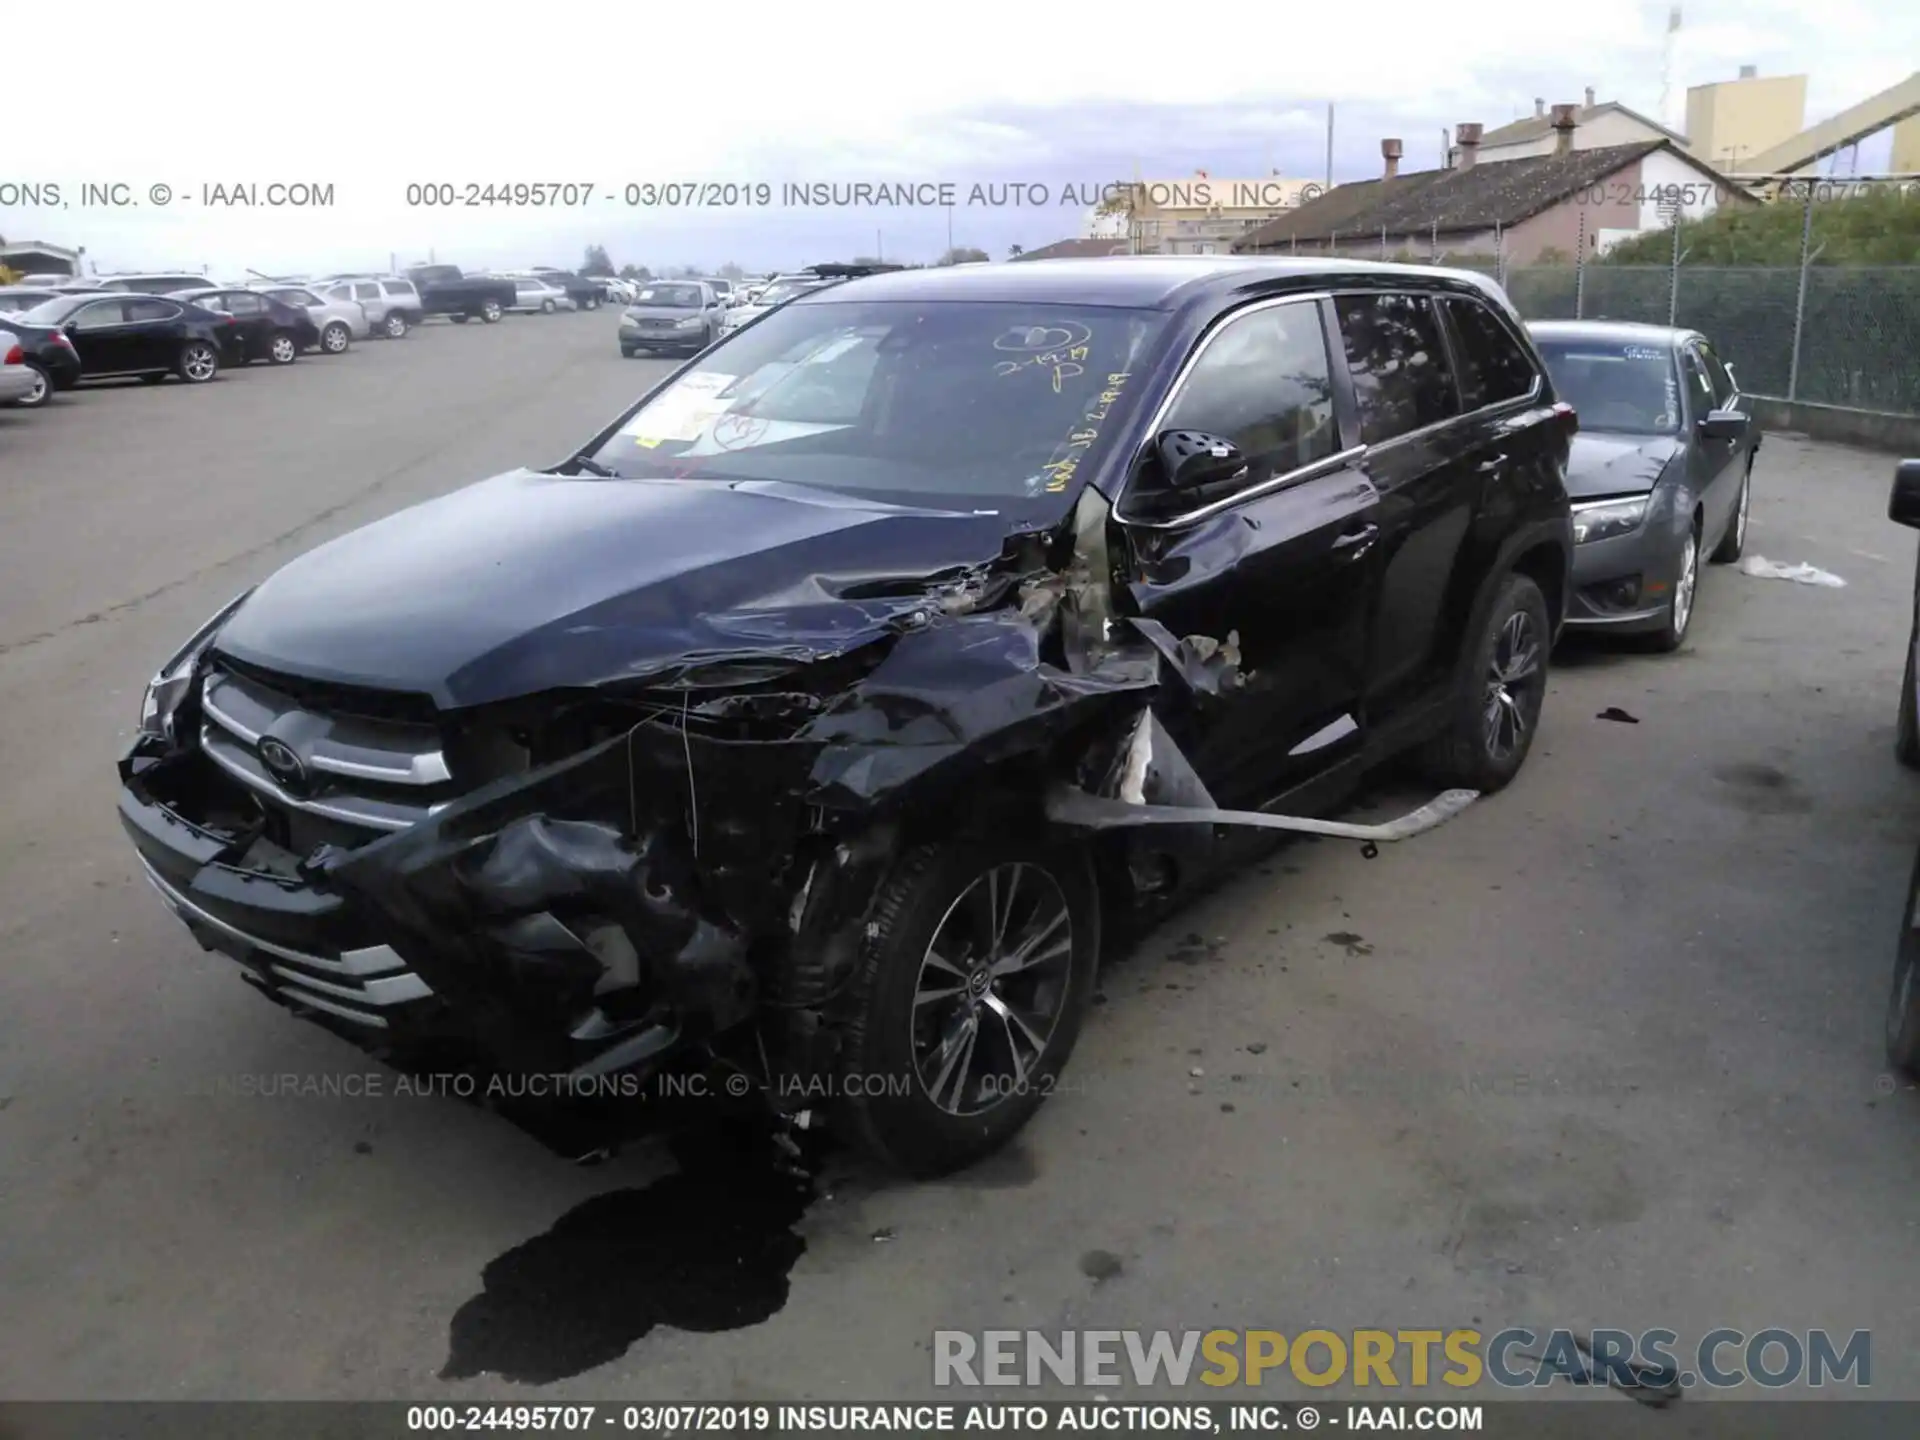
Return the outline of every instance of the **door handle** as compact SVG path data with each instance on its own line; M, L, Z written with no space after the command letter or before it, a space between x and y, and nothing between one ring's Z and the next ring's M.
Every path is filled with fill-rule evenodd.
M1508 463L1508 455L1501 453L1492 456L1477 464L1474 468L1475 474L1497 474L1504 470Z
M1331 547L1338 557L1344 559L1357 558L1371 548L1380 531L1377 524L1367 524L1359 528L1345 533L1334 539Z

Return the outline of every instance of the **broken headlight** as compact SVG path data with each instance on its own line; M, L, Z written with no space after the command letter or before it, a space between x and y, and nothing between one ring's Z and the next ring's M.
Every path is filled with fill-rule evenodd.
M250 589L231 601L200 627L194 634L157 672L143 694L140 722L141 733L173 743L173 717L191 688L199 660L227 620L252 593Z
M1576 544L1597 541L1630 533L1638 528L1645 518L1651 496L1639 496L1623 499L1577 504L1572 509L1573 535Z

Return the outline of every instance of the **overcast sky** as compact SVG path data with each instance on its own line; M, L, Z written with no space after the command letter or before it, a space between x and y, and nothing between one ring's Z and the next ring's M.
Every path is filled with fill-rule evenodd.
M1335 179L1375 175L1383 135L1405 140L1407 170L1438 163L1441 127L1531 115L1534 98L1576 102L1585 88L1658 116L1668 4L1618 0L1478 0L1470 5L1091 7L981 1L948 7L734 3L663 11L603 0L550 0L534 8L412 7L353 0L175 0L163 9L97 0L78 29L121 37L77 72L51 51L17 59L0 82L11 116L58 116L58 123L8 128L0 154L0 236L85 247L99 269L209 267L217 274L382 267L434 258L474 266L572 265L596 242L618 263L776 268L882 250L888 259L933 260L952 239L1002 255L1080 233L1081 206L1060 204L1061 187L1185 175L1322 177L1328 102L1336 104ZM1732 78L1741 64L1809 76L1809 124L1902 78L1920 61L1920 7L1907 0L1689 0L1674 52L1668 122L1679 128L1687 85ZM629 208L628 182L786 183L865 180L956 184L955 209ZM567 209L409 208L409 182L585 184L592 199ZM332 184L332 209L207 209L201 186L275 181ZM965 204L973 186L1046 185L1046 204L1010 202ZM83 182L125 182L137 208L82 208L78 189ZM6 205L24 187L58 184L62 206ZM34 47L57 44L59 13L41 13ZM1885 166L1885 139L1861 152L1861 169Z

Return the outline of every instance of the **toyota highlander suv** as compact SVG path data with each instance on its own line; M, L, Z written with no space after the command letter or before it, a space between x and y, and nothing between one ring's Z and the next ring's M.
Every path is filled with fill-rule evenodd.
M452 1044L507 1072L635 1081L668 1067L725 1065L791 1116L804 1109L909 1174L941 1174L994 1150L1026 1123L1067 1061L1094 991L1104 926L1173 902L1272 829L1402 841L1516 777L1536 733L1573 550L1565 473L1574 424L1510 304L1485 278L1431 267L1188 256L1055 261L871 275L799 297L675 371L563 461L498 475L324 543L223 607L159 666L120 768L119 816L153 885L194 936L274 1002L374 1048ZM1373 766L1412 751L1443 795L1385 827L1323 819Z

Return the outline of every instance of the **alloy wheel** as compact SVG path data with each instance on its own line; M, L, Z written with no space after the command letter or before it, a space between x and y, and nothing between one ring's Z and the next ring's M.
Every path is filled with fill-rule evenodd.
M32 387L19 403L26 407L36 407L44 403L48 397L50 389L50 383L47 375L36 367L28 367L32 376Z
M296 347L292 339L286 336L275 336L271 345L271 357L274 363L285 364L293 361L297 353Z
M349 342L349 334L343 326L334 325L328 327L323 336L323 346L330 353L338 354L346 350Z
M1698 579L1698 544L1696 535L1689 534L1683 548L1680 573L1676 582L1673 601L1672 628L1676 638L1685 635L1690 619Z
M910 1030L917 1075L930 1100L952 1115L976 1115L1025 1092L1065 1009L1073 951L1073 929L1066 898L1055 877L1039 866L1016 861L999 865L974 879L947 910L926 949L916 981Z
M211 379L217 369L217 359L209 347L197 344L188 348L182 359L182 367L190 381L199 382Z
M1529 711L1537 691L1543 684L1542 639L1537 633L1532 615L1525 610L1516 610L1507 618L1498 635L1487 677L1483 710L1485 741L1490 758L1502 762L1524 744L1531 721Z
M385 332L388 338L400 338L405 335L407 327L404 317L397 314L393 314L388 316L385 322Z

